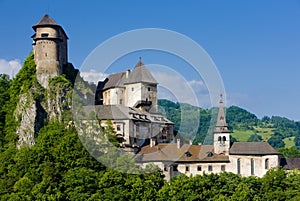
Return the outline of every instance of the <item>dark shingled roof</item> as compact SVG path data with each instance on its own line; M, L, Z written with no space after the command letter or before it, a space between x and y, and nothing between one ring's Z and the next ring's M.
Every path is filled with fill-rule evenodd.
M158 84L158 83L154 78L151 73L150 73L142 62L141 59L137 64L133 70L130 74L128 80L123 84L129 84L143 82L143 83Z
M281 155L281 153L277 151L267 142L235 142L231 145L230 150L230 154L233 155Z
M58 25L48 14L44 14L46 15L41 19L39 21L36 25L33 26L39 26L48 25L46 26L53 25L58 26Z
M162 124L175 124L169 120L161 115L159 114L151 114L140 110L136 108L128 107L120 105L94 105L92 106L84 106L84 111L87 118L91 112L95 112L98 118L102 120L112 119L113 120L132 120L142 122L150 122Z
M287 170L291 170L296 168L300 169L300 158L282 158L280 162L280 164L283 168Z
M124 83L126 79L126 72L122 72L120 73L112 74L108 76L107 81L104 86L103 89L104 90L117 87L125 87L124 84Z
M94 106L85 106L84 109L86 115L88 116L89 113L93 111L94 111L99 119L103 119L104 120L109 119L122 120L131 119L130 114L130 112L134 112L137 113L138 111L131 110L129 107L127 107L119 105L118 106L114 105L96 105Z
M159 144L155 146L151 147L150 145L143 147L140 152L136 156L136 161L139 162L163 161L190 162L229 162L229 157L224 155L220 155L212 154L212 156L207 155L208 152L213 152L213 145L193 145L183 144L178 150L176 142L171 144ZM189 156L185 153L189 152Z
M63 33L67 38L68 40L68 37L63 28L59 25L47 14L46 14L42 17L44 18L42 18L33 26L32 27L34 30L35 32L37 28L40 27L48 27L46 26L52 27L50 26L54 27L53 26L59 27L62 31Z

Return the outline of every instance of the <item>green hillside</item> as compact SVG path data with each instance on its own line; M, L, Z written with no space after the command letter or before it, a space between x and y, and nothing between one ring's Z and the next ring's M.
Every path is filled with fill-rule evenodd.
M16 146L17 136L15 130L23 116L13 117L21 92L32 96L37 102L47 98L45 91L37 91L36 80L32 54L24 64L23 68L12 81L5 75L0 75L0 190L0 201L33 200L64 200L68 201L79 200L205 200L300 200L300 174L298 170L288 174L281 168L271 169L263 178L253 177L243 177L226 171L219 174L207 174L190 177L183 175L174 178L169 182L164 181L164 175L153 166L147 168L153 172L145 174L134 162L133 158L126 155L119 157L113 152L107 152L99 146L95 146L93 151L100 157L104 157L109 162L118 162L116 167L110 168L104 166L85 149L84 144L91 141L81 141L74 126L67 124L70 116L67 110L61 114L61 121L52 119L44 122L39 131L34 146L24 146L17 150ZM295 122L282 118L266 118L259 120L252 114L237 107L230 107L227 111L230 126L236 139L259 139L258 135L263 135L264 139L270 139L273 143L281 140L287 146L293 146L293 141L299 141L299 122ZM159 100L160 110L170 119L176 123L176 129L187 139L192 137L195 132L195 142L209 142L218 108L208 109L202 109L186 104L173 103L166 100ZM56 87L62 84L74 82L74 69L69 68L70 72L55 78L51 81ZM285 156L300 157L300 152L294 148L280 150ZM116 141L110 128L105 129L103 134L107 135L110 140ZM117 171L129 172L142 174L128 174ZM31 94L27 92L37 92Z
M274 148L286 148L295 147L300 150L300 122L296 122L283 117L274 116L270 117L265 116L261 119L259 119L253 114L242 108L235 106L226 107L226 116L229 128L232 133L232 141L268 141ZM217 114L217 108L208 109L204 109L189 105L189 104L174 103L168 100L158 100L160 111L175 123L175 130L179 131L180 135L185 139L193 139L195 143L211 144L213 137L213 128ZM200 123L196 125L197 129L191 129L195 127L195 122ZM184 117L185 121L180 121Z

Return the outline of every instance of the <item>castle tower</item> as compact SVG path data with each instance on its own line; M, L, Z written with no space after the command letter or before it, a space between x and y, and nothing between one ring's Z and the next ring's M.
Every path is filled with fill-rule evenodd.
M139 63L138 62L133 70L129 75L128 79L124 84L126 89L125 90L125 102L126 100L125 105L131 107L135 107L148 112L152 113L156 113L157 111L157 82L142 62L140 57Z
M230 142L230 131L228 130L228 126L226 122L226 119L223 104L222 96L221 94L219 105L219 110L216 125L214 131L214 152L217 154L223 154L227 155L229 154Z
M68 37L62 27L56 23L53 19L46 14L37 24L32 27L36 33L32 36L33 40L33 49L36 67L36 72L38 81L43 87L47 88L49 79L62 74L63 66L68 63L67 48L67 43Z

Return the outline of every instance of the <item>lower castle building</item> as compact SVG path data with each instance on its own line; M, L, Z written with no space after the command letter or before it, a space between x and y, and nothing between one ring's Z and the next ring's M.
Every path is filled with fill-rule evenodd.
M230 132L227 125L224 111L222 98L221 97L217 121L214 131L214 145L200 145L182 144L178 138L176 143L170 144L151 144L141 148L141 151L136 155L136 160L141 166L145 166L150 163L157 165L163 172L168 180L174 176L181 174L186 174L187 176L208 173L219 173L225 171L235 173L244 176L252 176L250 175L261 177L270 169L279 166L281 161L281 154L277 151L267 142L236 142L230 143Z

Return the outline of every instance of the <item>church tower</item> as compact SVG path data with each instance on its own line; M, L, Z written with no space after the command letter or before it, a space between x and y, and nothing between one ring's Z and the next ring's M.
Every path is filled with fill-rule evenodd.
M50 16L46 14L37 24L32 27L36 33L32 36L33 40L33 48L34 56L36 67L36 71L37 79L42 86L46 88L48 87L48 80L58 75L61 75L63 70L63 66L68 63L67 47L67 43L68 37L62 27L55 22Z
M138 108L144 111L152 113L157 113L157 82L152 75L147 69L143 63L140 57L140 59L133 70L129 75L128 79L124 84L126 89L125 90L125 104L126 106Z
M220 98L218 115L216 125L214 131L214 152L217 154L222 154L227 155L229 154L230 142L230 131L228 130L228 126L226 122L226 119L223 104L222 96L221 94Z

